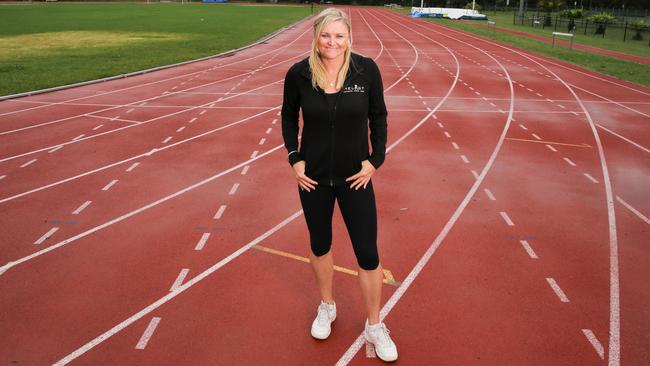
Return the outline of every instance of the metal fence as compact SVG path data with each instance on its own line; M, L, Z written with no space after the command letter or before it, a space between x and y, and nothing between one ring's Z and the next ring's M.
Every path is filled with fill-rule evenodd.
M534 28L549 29L555 31L587 35L615 40L626 41L641 41L645 42L650 36L650 31L644 30L639 32L631 25L636 21L640 19L646 19L646 24L649 24L645 16L635 17L629 15L623 16L618 16L614 22L606 25L595 23L587 17L572 20L562 16L558 13L548 15L541 12L528 12L520 15L515 11L513 17L513 24L527 25ZM637 39L640 35L641 39ZM647 43L650 47L650 42Z

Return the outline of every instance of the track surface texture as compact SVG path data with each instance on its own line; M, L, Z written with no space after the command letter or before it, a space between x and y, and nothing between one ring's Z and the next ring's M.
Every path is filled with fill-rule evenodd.
M381 363L360 338L365 315L355 271L356 262L338 210L334 220L335 295L339 313L329 340L319 342L308 335L319 297L310 266L304 260L310 249L295 182L282 145L279 114L284 75L291 65L306 56L312 39L309 19L256 46L232 55L134 77L0 102L0 312L0 364L233 365L245 364L354 365ZM373 178L378 203L380 256L386 273L381 312L400 351L399 365L646 365L650 363L649 227L650 201L650 89L382 9L351 8L354 50L376 60L382 72L389 115L389 150L385 164Z

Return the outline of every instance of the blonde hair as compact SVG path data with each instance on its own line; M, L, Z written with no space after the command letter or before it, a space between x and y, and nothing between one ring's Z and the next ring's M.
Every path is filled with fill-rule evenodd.
M311 81L314 88L319 87L326 90L327 84L326 70L318 50L318 41L323 28L333 22L340 21L345 25L348 31L348 46L344 55L344 62L338 74L336 85L338 91L343 85L349 69L352 50L351 47L351 26L349 17L344 11L334 8L327 8L319 13L316 18L313 25L314 29L311 53L309 57L309 64L312 75Z

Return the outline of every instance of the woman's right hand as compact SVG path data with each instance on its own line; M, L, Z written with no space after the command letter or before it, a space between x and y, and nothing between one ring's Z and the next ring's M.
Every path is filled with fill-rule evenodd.
M300 189L305 190L309 192L311 190L315 190L316 186L318 183L305 175L305 161L302 160L295 163L292 167L294 171L296 179L297 179Z

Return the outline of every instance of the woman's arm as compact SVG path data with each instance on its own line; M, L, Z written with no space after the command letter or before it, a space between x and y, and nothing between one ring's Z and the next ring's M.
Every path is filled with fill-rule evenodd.
M294 65L287 73L285 77L282 109L281 113L282 121L282 132L284 143L288 153L288 161L292 166L297 162L302 160L299 151L298 141L299 125L300 95L297 82L297 78L299 77L297 65Z
M370 139L372 150L372 154L368 160L373 165L376 170L383 164L385 157L387 137L387 110L385 104L384 97L383 84L380 72L375 62L370 60L369 70L371 79L372 79L369 97L369 117Z

